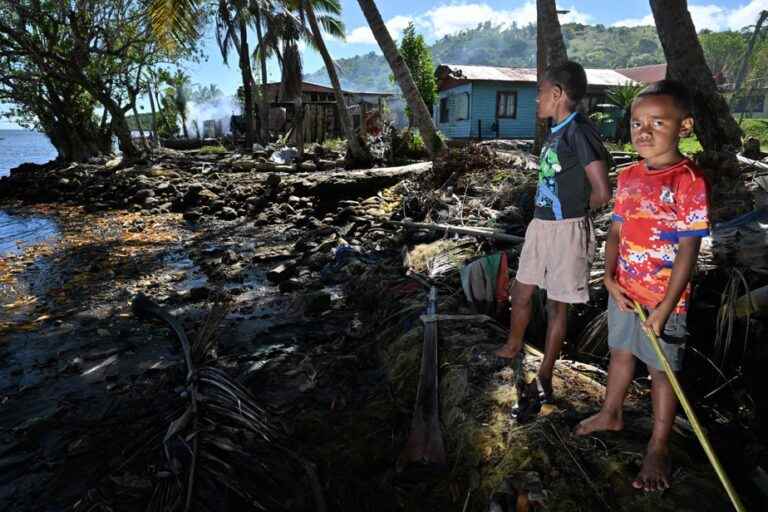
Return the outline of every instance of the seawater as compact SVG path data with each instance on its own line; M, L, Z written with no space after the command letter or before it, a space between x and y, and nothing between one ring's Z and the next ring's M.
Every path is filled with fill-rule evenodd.
M9 175L10 169L26 162L45 163L57 157L57 152L45 135L37 132L22 130L0 130L0 177ZM0 258L20 251L24 246L54 238L58 232L56 223L44 216L36 216L22 215L7 211L0 210Z

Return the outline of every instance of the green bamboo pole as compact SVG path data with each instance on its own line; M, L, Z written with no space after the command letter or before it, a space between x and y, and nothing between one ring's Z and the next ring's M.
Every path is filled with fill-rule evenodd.
M667 358L662 349L655 333L650 329L644 328L658 357L679 401L683 408L703 449L726 491L734 507L737 512L747 512L723 468L708 439L692 407L687 399L679 382ZM634 301L635 311L644 324L646 320L645 312L638 302Z

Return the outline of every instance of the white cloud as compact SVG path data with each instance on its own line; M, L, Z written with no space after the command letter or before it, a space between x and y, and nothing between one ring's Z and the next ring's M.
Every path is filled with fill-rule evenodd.
M652 15L648 15L642 18L630 18L618 21L613 24L615 26L623 26L628 27L650 25L654 26L654 19Z
M705 29L718 31L723 30L738 30L746 26L754 25L759 15L760 11L768 9L768 0L752 0L745 4L731 9L712 4L689 4L688 8L697 31ZM616 21L613 26L624 26L655 25L652 13L640 18L633 18Z
M350 43L369 44L375 45L376 41L368 25L355 28L347 34L346 41ZM388 30L394 39L398 39L403 31L413 19L407 16L395 16L385 23Z
M403 16L397 16L385 23L395 39L399 37L402 31L410 21L415 22L427 39L434 39L475 27L479 24L489 21L496 25L505 26L510 25L514 22L521 26L536 22L536 3L532 0L528 0L517 7L507 10L496 10L485 3L460 3L442 4L414 18ZM354 29L347 34L347 42L369 44L377 44L368 26L362 26ZM593 17L572 7L569 13L560 16L561 23L590 23Z

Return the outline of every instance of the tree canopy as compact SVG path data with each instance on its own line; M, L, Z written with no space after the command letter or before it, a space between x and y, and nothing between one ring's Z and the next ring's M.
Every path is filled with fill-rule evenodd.
M410 22L404 31L398 49L410 71L422 98L425 104L430 108L434 103L437 96L437 86L435 76L435 70L430 50L422 35L417 34L413 22ZM405 110L410 119L411 116L409 109Z

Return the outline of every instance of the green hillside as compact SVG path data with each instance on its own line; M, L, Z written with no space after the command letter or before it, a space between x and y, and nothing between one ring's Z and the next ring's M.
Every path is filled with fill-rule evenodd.
M587 67L602 68L630 67L665 62L655 27L606 27L602 25L591 26L576 24L567 24L562 27L569 57L580 62ZM488 22L475 28L444 37L431 46L435 64L446 63L522 67L535 67L536 28L532 25L525 26L495 27ZM389 81L390 71L382 55L370 53L336 61L341 72L342 87L353 90L395 91L395 85ZM325 69L304 76L307 81L329 84Z

